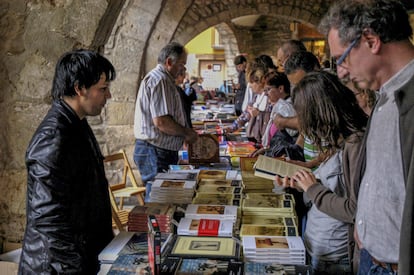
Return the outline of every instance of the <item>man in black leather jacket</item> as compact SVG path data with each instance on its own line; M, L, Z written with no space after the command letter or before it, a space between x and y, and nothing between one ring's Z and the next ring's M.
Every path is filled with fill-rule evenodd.
M110 204L108 190L108 183L104 173L103 157L94 135L85 117L99 115L106 102L110 97L109 84L115 77L114 67L107 59L97 53L85 50L79 50L64 54L57 63L52 89L53 105L33 136L26 153L26 163L28 175L27 196L27 222L18 274L96 274L99 270L98 254L113 238Z

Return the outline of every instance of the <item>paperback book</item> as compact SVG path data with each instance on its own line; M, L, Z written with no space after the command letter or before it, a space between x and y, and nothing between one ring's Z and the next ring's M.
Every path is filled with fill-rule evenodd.
M196 259L188 258L183 258L181 263L178 269L175 274L178 275L236 275L243 274L243 264L242 262L229 259L220 259L200 258Z
M177 236L175 244L171 251L171 255L176 256L180 256L190 258L201 258L203 257L216 259L227 258L239 259L240 255L240 246L237 241L232 238L228 238L196 236Z
M292 177L297 171L301 170L305 170L311 172L311 169L301 166L290 163L276 158L268 157L263 155L259 155L254 168L254 173L256 176L263 177L269 179L274 180L276 175L283 177Z
M149 215L148 218L148 256L149 264L151 268L152 272L153 275L159 275L160 273L161 259L161 232L158 223L154 215Z
M177 229L177 235L204 236L211 236L228 237L232 237L233 233L233 222L229 220L223 220L223 221L211 219L196 219L182 218L179 223Z
M296 226L271 225L266 225L246 224L242 224L240 231L240 236L298 236L298 231Z
M187 218L196 219L209 218L207 219L230 220L235 221L237 217L238 207L230 205L205 205L189 204L186 209L185 216Z

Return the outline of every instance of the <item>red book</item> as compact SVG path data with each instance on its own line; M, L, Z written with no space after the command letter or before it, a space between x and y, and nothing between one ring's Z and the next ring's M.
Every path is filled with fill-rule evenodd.
M152 275L159 275L160 273L161 259L161 232L157 221L154 215L148 215L148 258L152 273Z

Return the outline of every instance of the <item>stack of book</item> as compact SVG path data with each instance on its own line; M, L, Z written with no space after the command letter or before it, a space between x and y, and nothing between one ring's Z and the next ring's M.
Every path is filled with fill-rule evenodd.
M242 209L243 215L275 216L274 215L290 217L296 217L295 208L295 202L293 196L289 194L271 194L255 193L251 193L247 194L243 201L242 205Z
M208 219L225 220L229 220L235 223L237 219L238 207L230 205L209 205L193 204L189 204L186 209L185 213L185 217L191 219Z
M181 218L178 225L177 230L177 235L201 236L210 236L229 237L233 237L233 222L230 220L205 219L204 219Z
M213 179L201 179L198 184L198 187L192 202L194 204L206 204L229 205L235 205L239 206L242 195L243 186L241 180Z
M199 236L177 236L175 243L171 250L170 255L175 256L179 256L183 258L198 258L221 259L232 259L239 260L241 251L239 242L232 238L213 237Z
M285 264L304 265L306 260L305 246L301 237L292 237L270 236L265 237L255 236L244 236L242 238L244 261L257 262Z
M196 180L171 180L155 179L152 184L149 202L166 203L186 204L191 203L193 198L196 186Z
M224 205L230 205L241 206L242 194L220 194L202 193L196 192L196 194L192 202L194 204L203 204Z
M256 150L254 143L249 141L229 141L227 142L228 148L228 154L232 157L243 157L248 156Z
M211 169L202 169L199 171L198 178L199 180L208 179L223 180L227 179L231 180L235 180L239 179L238 175L238 171L234 170L229 170Z
M101 266L101 270L100 274L117 275L121 274L126 275L131 274L151 274L151 269L148 256L148 232L129 232L121 231L101 252L98 257ZM167 247L172 247L172 238L173 234L169 233L161 233L161 244L160 253L163 254Z
M171 204L152 203L148 203L143 206L136 206L130 211L128 221L128 231L139 232L146 232L148 229L148 215L154 215L158 221L161 232L169 233L173 231L171 222L173 218L176 207Z
M274 181L269 179L264 178L254 175L254 171L241 171L241 177L243 182L244 188L244 192L247 193L259 192L262 193L272 193L274 189Z

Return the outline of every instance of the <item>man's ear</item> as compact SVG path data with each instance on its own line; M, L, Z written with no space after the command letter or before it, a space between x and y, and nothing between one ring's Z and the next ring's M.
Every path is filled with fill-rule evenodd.
M166 67L168 68L173 66L173 62L171 58L169 57L168 57L165 62Z
M380 38L377 34L373 33L371 29L365 29L362 34L365 39L364 43L365 43L373 54L377 54L380 51L382 43Z
M74 85L74 88L77 95L79 96L83 95L83 90L80 86L79 88L79 84L77 81Z

